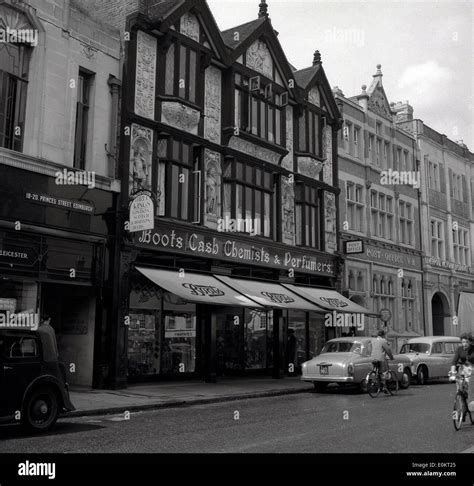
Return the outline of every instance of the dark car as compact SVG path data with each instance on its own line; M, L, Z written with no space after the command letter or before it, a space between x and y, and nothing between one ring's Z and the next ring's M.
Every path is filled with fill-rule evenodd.
M47 356L47 347L43 345L44 334L34 330L0 329L0 422L21 421L22 425L31 431L42 432L49 430L56 422L60 413L70 411L75 409L70 401L65 366L59 362L57 356Z

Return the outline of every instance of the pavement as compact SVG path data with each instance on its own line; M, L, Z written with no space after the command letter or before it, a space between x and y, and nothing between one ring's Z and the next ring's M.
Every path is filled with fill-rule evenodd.
M74 417L111 414L198 404L204 404L245 399L276 396L307 392L313 389L313 384L301 381L299 377L288 377L281 379L248 377L244 378L233 378L219 379L217 383L207 383L200 381L172 382L166 382L129 385L125 390L100 390L71 387L70 392L71 401L77 410L67 413L67 417Z

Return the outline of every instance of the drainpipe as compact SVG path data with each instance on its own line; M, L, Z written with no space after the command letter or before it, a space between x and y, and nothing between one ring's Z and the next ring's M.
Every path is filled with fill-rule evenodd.
M110 74L107 82L110 88L110 92L112 96L112 105L110 125L109 136L109 142L105 147L107 155L109 161L108 168L109 177L116 179L118 178L118 169L116 160L118 115L119 105L119 94L122 83L119 79Z
M426 321L425 294L424 277L425 273L424 268L424 262L423 258L424 254L424 250L422 224L422 209L421 190L419 187L418 192L419 223L418 225L419 233L421 254L422 272L421 282L422 304L423 333L426 337ZM420 174L420 182L421 180L421 160L417 160L415 157L417 168ZM415 140L412 140L413 155L415 155Z

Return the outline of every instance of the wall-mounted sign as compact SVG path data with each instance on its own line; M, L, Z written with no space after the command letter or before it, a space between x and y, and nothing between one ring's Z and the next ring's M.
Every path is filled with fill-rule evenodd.
M0 298L0 311L4 311L15 312L16 308L16 299L10 298Z
M354 240L350 241L345 241L344 244L344 253L347 254L354 254L363 253L364 251L364 247L363 240Z
M82 201L64 198L56 197L49 194L45 194L32 192L26 192L24 197L28 201L67 210L90 214L94 214L94 205L87 201Z
M421 270L421 257L418 255L414 255L394 250L390 250L370 245L366 245L366 248L364 254L370 261L378 262L401 268L409 268Z
M288 270L292 269L296 272L302 272L328 276L334 276L336 272L335 267L335 257L327 255L321 255L308 252L304 253L292 247L283 248L274 244L268 244L252 243L235 238L227 237L222 237L217 234L211 234L166 227L161 225L153 231L149 230L140 232L135 238L135 243L139 246L178 253L184 253L188 256L192 256L228 260L243 263Z
M380 318L382 321L383 322L387 322L391 320L392 314L389 308L384 308L380 310L379 309Z
M425 257L424 260L425 264L439 268L442 268L448 270L452 270L458 272L474 274L474 268L466 265L462 265L454 262L445 261L435 257Z
M141 191L134 196L130 204L129 213L129 233L154 229L154 203L150 192L146 191Z

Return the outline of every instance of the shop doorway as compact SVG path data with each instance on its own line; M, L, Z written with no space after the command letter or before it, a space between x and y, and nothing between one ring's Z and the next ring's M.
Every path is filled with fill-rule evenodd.
M432 302L431 301L432 311L433 335L438 336L445 335L445 318L450 315L449 308L449 304L445 296L442 293L438 292L433 295Z
M68 382L73 385L92 386L93 374L94 348L95 316L96 300L94 291L91 287L75 285L41 283L41 315L48 314L51 318L51 326L55 329L60 360L65 363L68 370Z

